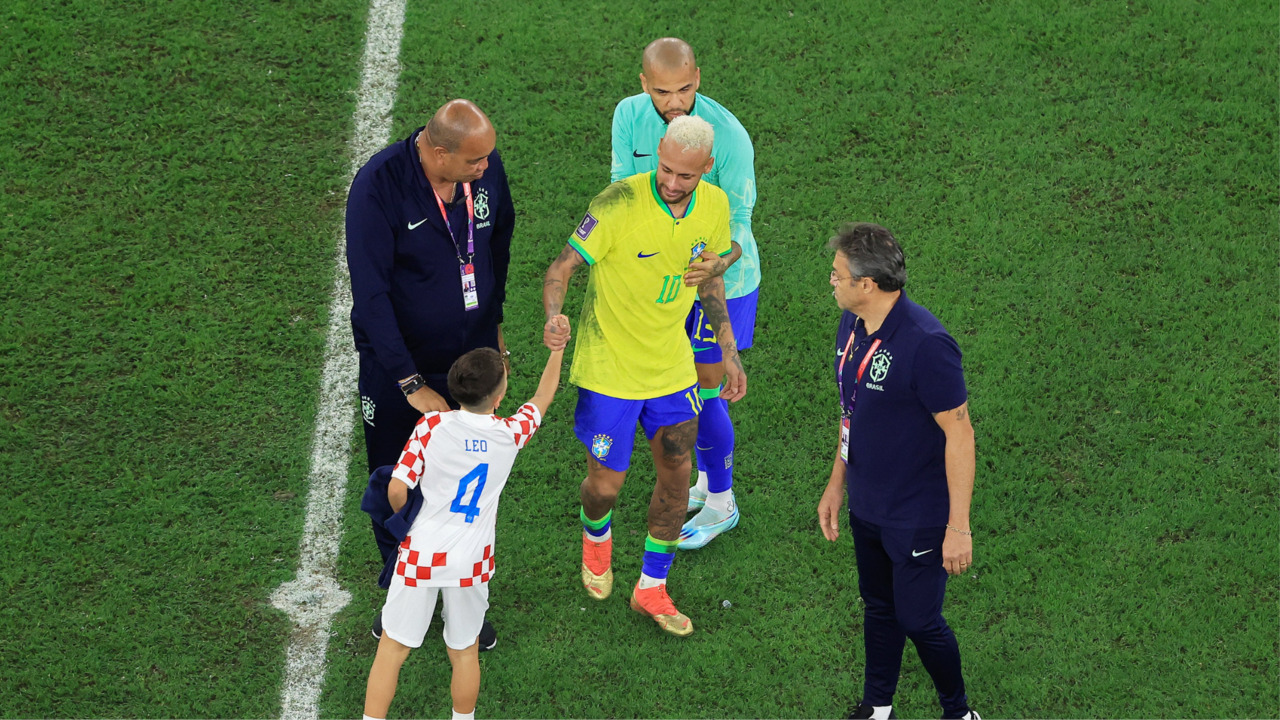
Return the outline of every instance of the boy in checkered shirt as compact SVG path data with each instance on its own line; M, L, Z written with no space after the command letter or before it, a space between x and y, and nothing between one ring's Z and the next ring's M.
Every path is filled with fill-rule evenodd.
M494 544L497 505L516 456L534 434L558 387L563 351L551 352L534 397L509 418L494 415L507 390L507 376L502 357L492 348L480 348L462 355L449 370L448 388L462 410L426 413L415 427L392 474L387 497L396 512L406 503L409 489L421 485L424 502L421 510L399 548L396 567L382 612L383 632L368 680L364 710L364 719L385 717L395 693L400 669L412 648L421 647L439 595L443 597L444 638L452 670L453 718L472 718L479 690L480 674L477 639L488 607L488 581L495 575Z

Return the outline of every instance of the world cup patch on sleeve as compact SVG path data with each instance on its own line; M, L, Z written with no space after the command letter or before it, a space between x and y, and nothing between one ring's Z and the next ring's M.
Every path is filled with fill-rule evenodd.
M588 211L574 233L580 240L586 240L597 225L599 221Z

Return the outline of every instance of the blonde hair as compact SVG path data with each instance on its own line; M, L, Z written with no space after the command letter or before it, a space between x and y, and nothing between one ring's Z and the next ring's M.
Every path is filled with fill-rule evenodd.
M687 150L696 150L705 149L709 154L712 150L714 142L714 130L712 125L704 119L692 116L684 115L678 117L671 121L663 138Z

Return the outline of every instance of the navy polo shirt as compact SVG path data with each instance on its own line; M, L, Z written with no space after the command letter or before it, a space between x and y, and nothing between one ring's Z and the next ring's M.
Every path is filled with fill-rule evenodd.
M489 165L480 181L473 182L475 269L479 308L465 311L458 255L467 260L467 206L461 185L455 190L453 202L446 205L452 237L421 165L414 144L421 128L376 154L357 173L349 193L346 217L347 258L353 295L351 319L356 346L363 356L370 354L396 380L416 374L446 373L459 356L478 347L497 347L497 327L502 322L514 216L506 175L496 149L489 157Z
M850 423L850 442L846 481L850 509L860 520L895 529L945 526L949 515L949 499L945 465L945 435L932 415L959 407L967 401L959 346L929 310L909 300L903 291L879 330L867 337L864 324L852 312L843 313L837 334L835 367L838 381L842 356L851 332L855 333L843 371L843 407L847 408L856 389L856 401ZM878 337L881 341L858 382L857 370Z

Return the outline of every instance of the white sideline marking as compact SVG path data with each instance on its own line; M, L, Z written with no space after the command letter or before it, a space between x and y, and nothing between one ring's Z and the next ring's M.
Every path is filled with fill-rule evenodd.
M289 720L318 718L318 700L323 683L327 645L332 619L352 598L337 582L334 566L338 554L351 438L353 433L353 391L357 383L358 360L350 342L349 315L352 305L349 274L345 260L345 227L339 227L335 279L332 295L318 414L313 436L307 510L296 578L280 586L271 596L272 605L288 614L294 624L287 653L286 677L281 694L281 717ZM358 91L354 133L349 146L352 163L348 177L352 177L364 161L388 143L399 72L398 57L403 29L406 0L371 0L360 87Z

